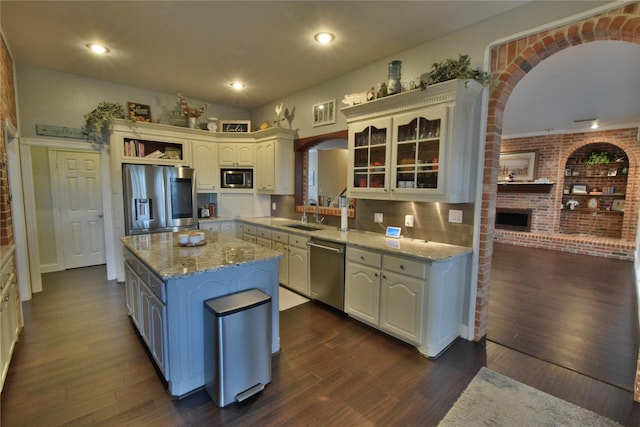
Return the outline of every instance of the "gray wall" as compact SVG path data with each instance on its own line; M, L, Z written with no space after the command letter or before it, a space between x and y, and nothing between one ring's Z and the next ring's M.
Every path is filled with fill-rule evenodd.
M177 94L167 94L78 76L51 70L21 64L16 67L20 130L22 138L36 136L35 124L39 124L80 128L84 123L84 115L92 111L101 101L120 102L126 109L127 101L150 105L153 120L168 124L171 110L176 106ZM209 107L201 117L199 122L206 122L206 116L213 116L222 119L248 119L250 115L248 111L209 103ZM208 102L198 100L188 99L190 105L199 107Z
M434 62L439 62L448 58L457 58L459 54L469 54L474 67L483 65L485 51L491 42L535 27L550 22L565 18L607 3L595 1L535 1L438 39L398 53L332 80L284 98L276 100L252 111L251 116L253 124L275 119L275 106L282 102L287 109L296 108L296 117L292 124L292 129L297 129L300 137L306 137L334 132L347 128L345 117L338 111L344 106L341 102L346 94L366 91L377 83L386 80L389 60L397 59L402 61L402 81L406 82L418 79L420 75L428 71ZM312 127L312 105L335 98L337 111L335 124L318 127Z

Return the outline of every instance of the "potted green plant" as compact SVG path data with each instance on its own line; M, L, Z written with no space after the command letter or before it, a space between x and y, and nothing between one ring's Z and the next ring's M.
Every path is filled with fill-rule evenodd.
M89 140L95 141L99 140L102 134L102 131L109 122L114 119L125 119L125 109L121 104L109 102L100 102L94 110L84 116L85 124L82 128L83 132Z
M458 59L448 59L444 61L433 64L431 70L427 75L425 80L420 80L420 85L423 90L426 89L426 86L454 79L472 79L477 81L485 86L493 85L493 80L488 72L484 71L479 68L472 68L469 55L464 55L460 54Z
M593 151L588 157L584 163L590 168L594 168L597 175L604 175L606 172L606 168L602 168L609 163L611 159L607 152L597 152ZM588 171L588 173L592 171ZM593 173L590 174L593 175Z

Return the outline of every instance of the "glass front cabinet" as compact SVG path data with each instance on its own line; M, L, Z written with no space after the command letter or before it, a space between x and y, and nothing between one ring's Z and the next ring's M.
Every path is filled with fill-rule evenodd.
M423 201L439 201L453 203L471 202L474 198L480 138L479 121L480 114L479 101L483 87L475 81L454 80L430 86L424 91L419 89L342 109L349 125L349 148L350 176L348 188L349 197L360 198Z

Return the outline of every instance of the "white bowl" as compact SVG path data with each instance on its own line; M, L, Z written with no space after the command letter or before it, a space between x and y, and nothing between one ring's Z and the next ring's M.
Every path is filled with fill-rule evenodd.
M189 243L193 244L197 244L200 243L201 239L200 235L198 234L192 234L194 235L189 235L188 239Z
M185 233L180 233L182 234L178 234L178 242L181 244L187 244L189 241L189 235Z

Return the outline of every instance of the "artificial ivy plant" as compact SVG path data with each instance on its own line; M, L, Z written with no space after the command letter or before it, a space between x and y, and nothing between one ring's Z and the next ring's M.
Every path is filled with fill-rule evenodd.
M89 140L99 140L103 129L112 119L125 119L125 109L120 103L100 102L94 110L84 116L85 124L82 128L83 132Z
M439 62L433 64L426 81L422 80L420 83L423 90L429 85L438 83L454 79L472 79L477 81L485 86L490 86L493 82L490 73L484 71L479 68L472 68L469 55L464 55L460 54L458 59L449 59Z

